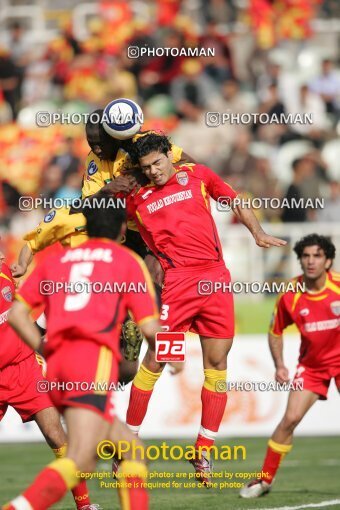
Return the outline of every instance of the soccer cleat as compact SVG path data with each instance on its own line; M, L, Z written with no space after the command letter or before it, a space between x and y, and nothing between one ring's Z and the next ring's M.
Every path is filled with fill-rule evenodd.
M79 508L78 510L102 510L102 507L100 505L96 504L89 504L91 505L86 505Z
M208 458L208 453L204 451L196 451L196 458L189 461L194 467L197 475L196 480L206 486L206 488L210 488L212 481L211 475L213 471L213 465L212 460Z
M269 483L264 481L265 480L253 480L250 482L240 490L240 496L243 498L256 498L265 495L269 493L272 487L272 482L270 485Z
M122 336L124 348L124 356L126 360L131 361L136 361L138 358L143 340L143 336L139 328L132 320L128 319L123 323L122 328Z

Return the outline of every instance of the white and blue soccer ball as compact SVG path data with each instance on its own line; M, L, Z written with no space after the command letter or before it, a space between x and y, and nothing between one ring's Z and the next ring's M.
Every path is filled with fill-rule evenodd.
M110 102L105 108L103 114L103 128L111 137L121 140L125 140L131 138L138 133L142 126L144 121L142 109L140 107L137 103L129 99L121 98Z

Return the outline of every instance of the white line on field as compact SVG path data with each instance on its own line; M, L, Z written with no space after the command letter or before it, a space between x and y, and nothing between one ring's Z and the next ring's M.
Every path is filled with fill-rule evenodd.
M303 504L304 505L294 506L275 507L267 508L259 508L249 509L252 510L301 510L309 508L318 508L337 505L340 505L340 499L336 499L336 500L323 501L319 503Z

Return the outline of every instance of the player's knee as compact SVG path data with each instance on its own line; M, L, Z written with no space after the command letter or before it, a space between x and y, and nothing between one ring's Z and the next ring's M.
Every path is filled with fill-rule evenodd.
M288 430L294 430L296 427L300 422L303 416L299 412L295 411L293 411L286 414L281 422L283 427L284 428Z
M75 462L76 465L78 470L82 472L92 472L95 470L96 466L97 459L96 455L92 453L86 454L83 452L78 451L74 452L71 451L67 453L67 457L71 459Z
M207 359L204 368L206 369L210 369L215 370L222 371L226 370L227 366L227 359L226 357L221 359L215 359L211 357Z

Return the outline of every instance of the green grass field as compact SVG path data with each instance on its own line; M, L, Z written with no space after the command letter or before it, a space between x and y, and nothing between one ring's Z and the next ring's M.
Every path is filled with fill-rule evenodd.
M295 507L302 509L307 505L313 505L306 508L321 508L317 505L322 502L338 500L335 505L324 504L322 508L340 509L340 437L308 437L296 438L292 452L284 461L278 474L274 488L270 495L256 500L244 500L238 497L238 489L208 489L203 488L173 489L157 489L150 491L151 510L188 510L200 508L204 510L272 509L284 507ZM45 444L0 444L0 486L1 504L15 496L30 483L43 466L52 460L51 453ZM245 445L248 459L237 461L215 461L215 472L249 473L260 469L266 446L266 438L250 439L228 440L229 445ZM100 504L103 510L119 509L116 490L99 488L99 480L91 480L89 484L92 501ZM192 472L191 466L184 461L155 461L150 463L149 468L150 472ZM73 501L69 493L62 502L53 508L65 510L74 508ZM110 471L110 463L102 461L98 464L98 471ZM216 478L219 483L227 480L223 478ZM243 482L234 476L233 481ZM189 444L181 441L182 446ZM159 444L151 441L147 444ZM176 444L173 440L167 444ZM227 444L226 440L219 444ZM156 477L151 481L157 481Z

